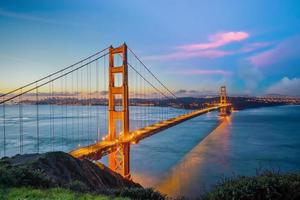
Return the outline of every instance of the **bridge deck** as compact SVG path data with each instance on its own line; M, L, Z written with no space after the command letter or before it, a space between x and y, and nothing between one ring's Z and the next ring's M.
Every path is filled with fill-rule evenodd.
M119 138L114 141L103 141L83 147L80 147L70 152L73 157L80 158L87 158L97 160L115 150L119 144L126 143L130 142L134 144L145 138L150 136L156 133L178 124L189 119L193 118L208 112L224 107L229 105L224 105L222 106L218 106L197 110L186 114L180 115L174 118L156 123L146 127L130 132L128 137L124 137L120 136Z

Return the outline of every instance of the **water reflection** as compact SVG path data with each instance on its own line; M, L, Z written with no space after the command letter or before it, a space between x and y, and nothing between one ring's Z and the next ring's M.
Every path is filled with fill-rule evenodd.
M217 112L212 112L201 116L197 117L163 131L146 139L141 141L136 145L132 145L131 152L131 169L133 180L141 184L145 187L154 187L162 181L162 180L175 165L181 161L184 156L220 124L218 119Z
M221 167L222 169L227 168L229 164L227 157L229 149L230 130L231 118L227 116L227 118L220 119L220 123L218 127L196 146L184 157L180 163L173 167L164 180L159 183L155 188L163 193L167 194L171 196L185 196L194 197L198 196L202 191L206 189L206 183L201 181L201 177L207 176L207 169L203 168L203 164L209 162L214 164L210 165L210 170L216 171L218 167ZM214 151L214 147L217 147L218 151ZM207 181L207 177L203 179Z

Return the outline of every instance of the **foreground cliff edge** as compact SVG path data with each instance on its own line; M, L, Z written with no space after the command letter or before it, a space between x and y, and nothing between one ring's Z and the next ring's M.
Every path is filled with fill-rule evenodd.
M10 200L21 199L39 199L50 200L54 199L75 200L133 199L147 199L156 200L167 199L167 197L151 189L146 189L137 183L125 179L100 163L95 163L88 160L79 160L63 152L50 152L52 153L19 155L9 158L7 157L0 159L0 199L6 199ZM204 194L200 199L207 200L229 200L233 199L254 200L260 199L283 200L296 200L300 199L300 172L286 173L281 173L277 171L264 171L254 176L237 176L221 180L220 184L216 186L209 192Z

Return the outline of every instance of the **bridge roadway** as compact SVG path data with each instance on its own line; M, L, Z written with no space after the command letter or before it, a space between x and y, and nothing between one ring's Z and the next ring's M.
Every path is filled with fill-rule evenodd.
M159 122L143 128L132 131L129 134L129 136L125 137L121 135L114 141L109 141L105 140L86 146L78 148L68 153L74 157L82 159L82 158L86 158L94 160L99 160L104 156L116 150L120 144L125 143L137 144L141 140L154 134L171 127L176 125L187 120L198 116L211 111L216 110L222 107L230 106L230 104L225 105L220 105L194 111L163 121Z

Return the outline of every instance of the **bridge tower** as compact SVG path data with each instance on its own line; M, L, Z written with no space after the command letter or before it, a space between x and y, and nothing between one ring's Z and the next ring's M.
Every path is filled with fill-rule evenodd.
M127 137L129 133L129 119L128 96L128 76L127 53L127 46L124 42L124 44L116 48L110 47L109 50L109 94L108 109L109 107L108 116L109 116L108 123L108 141L115 141L122 133L121 137ZM108 155L108 162L109 168L127 178L130 179L130 168L129 164L130 154L130 143L124 143L117 146L113 153ZM119 66L115 66L115 56L122 56L122 64ZM116 77L121 78L121 85L117 85L116 81ZM117 101L121 102L121 108L117 108ZM116 132L122 130L118 133Z
M228 115L227 110L227 106L224 105L227 105L227 97L226 86L221 86L220 89L220 105L224 107L221 107L220 110L220 116L226 116Z

